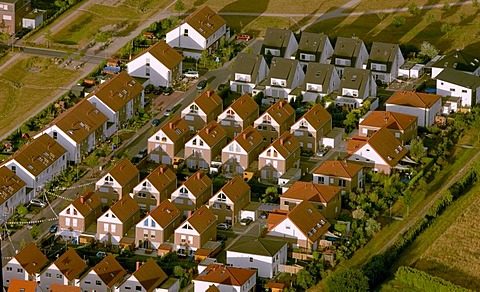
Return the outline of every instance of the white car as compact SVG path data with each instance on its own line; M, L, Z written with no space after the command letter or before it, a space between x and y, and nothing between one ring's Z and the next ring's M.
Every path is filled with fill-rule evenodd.
M199 78L199 75L198 71L188 71L184 73L184 76L188 78L197 79Z
M33 199L30 201L30 205L36 206L39 207L45 207L47 204L43 201L39 199Z

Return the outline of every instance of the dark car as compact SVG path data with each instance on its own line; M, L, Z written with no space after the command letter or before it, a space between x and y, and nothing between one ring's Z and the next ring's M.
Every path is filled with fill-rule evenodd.
M240 225L245 226L249 225L253 220L252 218L248 217L244 218L240 220Z
M205 88L207 84L207 81L206 80L202 80L198 82L196 87L200 90Z
M56 233L58 229L58 224L54 224L49 228L49 232L52 233Z
M229 85L224 83L225 84L220 84L217 88L218 91L220 91L226 88L230 88L230 87Z
M161 87L156 88L153 92L153 94L158 95L162 94L163 90Z
M150 84L149 84L145 87L144 92L145 94L149 94L150 93L155 89L154 85Z
M216 240L217 241L223 242L227 241L228 237L223 235L217 235Z
M151 123L152 126L158 126L160 124L160 120L158 119L154 119Z
M167 96L173 93L174 91L172 87L168 87L163 91L163 95Z

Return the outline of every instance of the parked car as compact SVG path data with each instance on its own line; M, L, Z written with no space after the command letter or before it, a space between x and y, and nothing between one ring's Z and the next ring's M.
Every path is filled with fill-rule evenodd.
M228 230L230 227L231 226L227 223L221 223L217 224L217 229L222 230Z
M240 34L236 36L237 41L238 40L248 41L253 37L247 34Z
M253 219L251 217L247 217L240 220L240 225L245 226L247 226L253 222Z
M220 91L226 88L230 88L230 85L225 83L221 84L217 87L218 92L219 91Z
M162 93L164 89L165 88L160 87L156 88L153 92L153 94L158 95L162 94Z
M174 92L173 88L172 87L168 87L163 91L163 95L168 96Z
M32 229L34 225L32 224L27 224L26 227L29 231L30 230Z
M228 237L223 235L218 235L217 233L216 240L217 241L223 242L227 241Z
M99 251L96 253L96 257L100 258L104 258L106 255L107 254L103 251Z
M148 94L152 92L155 88L153 84L149 84L145 87L144 92L146 94Z
M164 115L165 116L170 116L173 111L171 107L169 107L165 110Z
M136 156L136 157L140 159L144 158L147 154L147 149L148 151L147 147L145 147L141 149Z
M199 74L198 71L196 71L190 70L192 71L188 71L184 73L184 77L190 78L193 79L197 79L199 78Z
M30 201L30 205L36 206L39 207L46 207L47 204L43 201L39 199L33 199L31 200Z
M205 88L207 84L207 81L206 80L202 80L198 82L196 87L200 90Z
M58 229L58 224L54 224L49 228L49 232L52 233L56 233Z
M151 125L154 126L158 126L160 124L160 120L158 119L154 119L153 121L152 119Z

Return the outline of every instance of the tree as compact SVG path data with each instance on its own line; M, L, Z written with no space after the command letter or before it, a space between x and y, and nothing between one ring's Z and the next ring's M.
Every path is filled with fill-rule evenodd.
M273 186L266 188L265 194L262 195L262 201L266 203L273 203L277 202L279 197L278 195L278 191L277 187Z
M408 190L405 190L402 197L403 198L403 202L407 207L407 218L409 215L409 211L410 207L413 202L413 200L412 191Z
M406 21L406 18L402 16L394 16L392 22L393 25L397 28L401 27L401 26L405 25Z
M381 228L380 224L374 219L372 218L368 218L365 225L365 231L367 236L370 237L376 234Z
M423 141L419 139L412 139L410 143L410 156L417 162L426 155L426 151L423 144Z
M305 269L301 269L297 274L296 281L296 285L304 289L307 289L316 284L316 279L312 276L310 272Z
M44 35L45 39L47 42L47 48L49 48L50 47L51 39L52 41L51 30L49 29L47 29Z
M428 57L428 59L431 59L438 55L439 51L437 48L428 42L427 41L423 41L425 42L422 42L420 51L419 55L422 56Z
M408 12L414 16L418 15L419 13L420 15L420 10L418 6L414 3L413 2L408 5Z
M186 272L186 270L180 266L175 266L173 272L174 277L178 278L180 282L180 287L182 288L186 287L189 283L190 278L190 274Z
M36 240L40 234L40 231L37 225L33 225L31 229L30 230L30 234L34 240Z
M21 216L26 216L24 215L28 214L28 210L25 206L21 205L18 205L16 209L18 214Z
M254 101L260 106L262 105L262 100L264 97L264 93L262 92L260 92L254 96L253 97Z
M175 10L178 11L183 11L185 8L185 6L182 0L177 0L175 4Z
M346 268L335 273L328 279L327 283L328 291L334 292L338 291L345 292L358 292L369 291L369 286L368 279L361 270L350 268Z
M440 28L440 31L446 35L448 35L452 32L454 28L452 24L448 23L443 23Z

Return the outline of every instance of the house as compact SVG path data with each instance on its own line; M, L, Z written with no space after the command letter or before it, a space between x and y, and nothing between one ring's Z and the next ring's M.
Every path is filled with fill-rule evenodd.
M217 218L218 222L224 222L233 225L239 222L241 218L241 211L250 203L251 197L251 190L249 185L245 182L241 176L236 176L229 181L211 198L210 198L208 203L210 210L214 213Z
M322 145L322 138L332 130L332 118L329 112L320 104L317 104L309 110L299 119L292 126L290 131L295 137L299 141L302 152L311 152L315 154Z
M157 163L172 164L178 156L183 159L183 152L185 144L190 138L192 133L189 126L185 120L177 116L175 116L163 126L154 134L148 138L148 151L151 160Z
M66 160L67 150L45 133L22 147L18 150L7 160L2 164L8 168L22 180L26 183L27 195L33 188L33 195L38 193L45 185L47 183L55 179L60 173L66 169L67 159Z
M8 292L37 292L38 286L37 282L33 280L26 280L12 279L8 288L8 291ZM7 291L7 290L3 290L6 291Z
M114 245L119 245L121 240L140 219L140 208L134 199L129 195L125 195L97 219L97 237L98 241Z
M287 242L283 241L268 239L259 237L241 236L235 243L226 249L226 265L241 268L248 268L257 270L259 277L266 278L273 278L279 271L279 265L285 265L287 261Z
M293 32L289 30L285 29L272 28L268 27L266 32L264 38L261 49L261 54L265 56L269 55L277 57L285 58L289 58L297 51L298 45L297 41Z
M83 193L59 213L59 230L61 235L70 235L75 234L76 238L80 233L85 232L92 223L95 223L97 219L102 213L102 205L100 197L92 190L87 190Z
M241 292L245 291L250 292L255 291L256 283L256 277L257 271L253 269L248 269L225 266L217 264L211 264L193 280L195 292L207 291L234 292Z
M171 200L180 211L184 218L188 217L192 212L199 208L203 205L212 197L213 193L213 185L211 179L201 169L191 176L178 188L171 194Z
M103 204L110 205L117 200L129 194L139 182L139 170L133 165L129 159L123 158L117 162L117 164L107 173L96 182L95 189L100 197Z
M394 81L397 76L399 76L399 68L403 65L405 61L399 46L398 44L393 44L377 42L373 42L367 64L367 69L371 70L374 80L378 80L386 83L390 83Z
M298 60L275 57L272 60L266 82L265 89L265 96L270 98L275 101L279 99L288 99L288 101L297 96L291 96L291 92L295 89L301 87L304 81L305 74Z
M223 148L227 143L227 131L215 121L212 121L201 130L191 139L185 144L185 161L188 168L198 168L208 170L212 162L220 155Z
M308 182L296 181L287 191L280 196L280 208L283 210L292 210L303 201L308 201L318 209L323 216L329 219L335 218L340 214L341 208L341 188L336 186L324 184L316 184L312 182Z
M333 161L327 160L318 166L313 172L313 184L320 184L330 186L335 186L341 188L343 193L357 190L358 189L363 189L364 185L364 175L363 166L349 161Z
M259 55L240 52L236 57L233 65L231 78L230 85L230 89L235 92L242 93L247 93L252 94L254 88L262 81L267 78L269 72L269 68L267 64L263 55Z
M401 141L403 145L407 144L411 140L417 137L417 132L418 117L412 115L395 112L383 111L371 111L362 118L360 119L359 128L359 136L368 136L377 131L381 128L384 127L391 131L397 139Z
M258 130L251 126L249 126L239 135L226 146L222 150L222 157L221 159L223 167L223 173L227 176L232 177L236 175L243 175L244 171L255 161L258 160L258 156L263 150L264 144L263 137Z
M186 122L189 126L191 131L199 131L205 126L212 121L216 120L218 116L222 113L223 109L223 104L222 100L218 94L213 92L214 91L207 90L194 99L194 100L189 106L182 110L181 116Z
M80 287L67 285L64 285L56 283L52 283L50 286L49 292L82 292Z
M367 63L368 57L368 52L364 43L361 39L356 38L352 38L338 37L336 41L332 58L331 64L334 64L337 71L340 77L342 77L344 73L345 67L350 67L359 69L363 68L363 65Z
M154 170L133 189L133 197L137 202L141 210L151 211L162 202L170 198L170 194L177 188L177 179L176 175L169 165L163 164Z
M193 57L198 59L202 56L202 51L206 50L210 51L218 48L220 39L224 36L228 38L228 34L225 20L211 9L207 6L203 6L185 18L178 26L166 33L166 42L172 47L183 50L183 55L187 57Z
M442 99L440 95L431 94L409 91L397 91L386 101L386 111L393 112L415 116L417 117L418 126L425 127L432 126L435 122L435 116L441 113L442 109Z
M21 178L14 173L6 166L2 166L0 169L0 210L2 214L2 220L7 221L16 211L16 206L26 204L29 200L33 198L33 194L31 191L27 196L26 184Z
M377 86L375 81L372 75L370 70L353 68L345 68L344 73L342 77L340 82L339 93L335 101L335 105L344 106L351 108L357 108L362 106L365 100L369 97L375 97L377 90Z
M176 228L180 225L182 216L179 211L171 201L165 200L146 215L136 226L135 230L136 246L147 249L158 249L160 245L169 239L173 235Z
M176 229L174 233L174 242L178 255L191 255L196 250L204 246L207 242L216 240L217 231L216 227L217 221L216 217L212 211L204 205L203 205L197 210Z
M22 250L10 259L2 269L3 273L3 287L12 287L13 280L37 281L37 276L41 269L45 267L48 262L47 258L37 246L33 241L28 244Z
M73 107L63 113L50 123L48 127L35 136L36 138L43 134L47 134L55 140L68 151L67 160L78 164L84 157L97 148L97 144L103 141L105 137L107 117L90 103L86 100L82 99Z
M115 287L119 282L123 280L127 273L126 271L120 264L112 254L108 254L108 255L92 268L84 275L79 279L79 285L83 291L110 292L115 292Z
M73 286L75 286L76 282L80 276L88 267L84 260L80 257L74 249L69 248L45 269L41 273L37 278L43 291L48 291L49 288L54 284Z
M265 112L256 119L254 123L254 127L261 133L264 138L264 142L271 143L280 136L287 131L288 131L295 121L295 110L291 106L286 100L280 100L268 108Z
M436 62L431 65L432 71L431 78L436 78L443 70L447 68L473 75L480 76L480 57L476 57L469 54L465 52L460 50L455 51L450 53L439 58Z
M304 68L308 68L312 63L319 64L317 63L329 64L331 58L333 54L333 48L331 43L327 35L307 32L302 32L300 40L296 54L296 59L298 59Z
M143 51L138 55L127 63L127 72L130 76L149 79L149 84L156 86L171 87L175 81L181 79L182 75L182 64L183 56L169 45L163 40L161 40Z
M118 130L124 127L127 122L133 117L138 110L144 107L144 97L143 86L124 71L122 71L109 80L103 83L95 90L86 97L88 101L108 118L105 136L109 137Z
M382 172L388 175L406 154L408 151L394 135L392 132L385 128L381 128L368 137L356 136L349 140L347 146L348 153L349 155L348 160L373 168L373 171L378 172Z
M234 138L248 127L253 124L255 120L259 117L259 107L258 105L249 94L246 93L233 102L229 107L218 116L217 120L220 125L227 131L227 136L230 140Z
M289 132L285 132L281 137L277 139L260 154L259 157L258 169L261 173L261 178L270 181L275 181L290 169L300 167L300 159L301 149L299 141Z
M268 213L267 222L268 228L267 237L278 238L289 243L294 248L299 248L310 251L315 251L318 249L320 240L322 239L330 226L330 224L316 207L310 202L306 200L300 202L293 210L289 211Z
M449 96L461 98L461 106L466 107L472 107L480 102L480 77L478 76L459 71L450 68L446 68L436 76L436 85L437 89L436 93L441 96L445 97Z
M22 21L23 17L30 13L32 9L32 0L5 0L0 2L0 16L2 20L2 26L0 32L6 34L10 35L15 34L22 29Z
M167 275L157 263L150 257L143 265L139 266L137 264L137 270L132 274L122 283L116 288L116 291L130 291L153 292L176 292L180 291L179 280L174 278L169 278Z
M303 102L317 102L321 100L324 96L331 94L339 88L340 84L340 77L335 69L334 65L329 64L313 63L309 63L306 73L304 82L302 88Z

